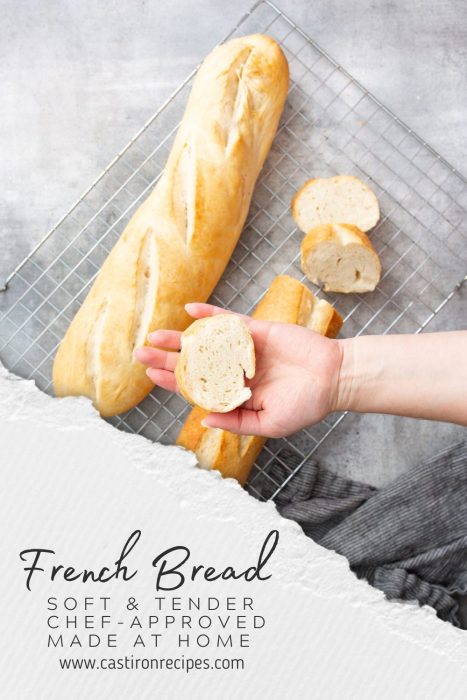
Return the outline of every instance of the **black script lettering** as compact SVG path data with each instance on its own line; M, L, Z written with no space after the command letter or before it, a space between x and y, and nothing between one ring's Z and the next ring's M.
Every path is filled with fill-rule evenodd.
M135 530L128 538L123 548L119 557L115 562L115 568L112 573L108 567L103 567L97 573L91 570L86 570L79 572L72 566L65 566L61 564L53 565L49 574L50 580L54 581L60 572L62 578L68 582L80 579L85 583L89 580L96 582L105 583L114 578L116 579L121 578L125 581L131 580L139 572L135 570L130 574L127 565L123 563L134 548L141 537L141 530ZM26 580L26 587L31 592L31 581L33 573L37 571L45 572L45 570L39 563L42 554L50 554L55 555L55 551L50 549L36 548L22 550L19 556L22 561L26 561L29 554L33 556L32 565L24 567L24 571L28 572Z
M184 585L185 577L179 570L187 561L190 556L190 551L187 547L181 546L174 546L164 551L153 560L152 565L155 569L160 564L160 568L157 575L156 584L157 591L162 590L168 591L171 590L175 590ZM167 568L167 563L166 558L173 553L184 553L184 557L171 568ZM161 584L162 577L171 575L176 577L174 584L165 586Z

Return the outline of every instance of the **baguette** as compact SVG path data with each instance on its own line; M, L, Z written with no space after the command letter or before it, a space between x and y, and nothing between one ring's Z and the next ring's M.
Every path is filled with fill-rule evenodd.
M245 376L250 379L255 375L255 351L252 337L244 321L238 315L226 313L200 319L191 324L181 337L181 348L175 370L175 378L181 394L187 401L208 411L226 413L241 405L251 397L251 391L245 384Z
M301 261L303 271L311 281L317 285L323 284L325 292L361 293L373 291L380 280L381 272L381 264L378 256L366 234L356 227L348 224L329 224L317 226L310 230L303 240L301 246Z
M177 444L195 452L198 459L199 466L206 469L216 469L225 477L235 478L243 485L246 481L252 467L265 443L266 438L255 436L242 436L218 429L206 428L200 424L208 412L196 407L191 410L177 438ZM253 313L253 318L284 323L293 323L310 328L314 331L332 338L336 337L343 323L341 316L327 301L318 299L301 283L295 279L282 274L275 279Z
M185 302L207 300L218 281L236 245L247 214L255 182L270 148L286 98L288 86L288 64L276 41L261 34L234 39L214 50L206 59L197 73L186 109L163 174L152 193L136 212L106 260L87 297L71 324L57 352L53 370L54 389L57 395L84 395L90 397L102 416L110 416L129 410L144 398L153 387L142 364L133 359L133 349L145 343L148 332L161 328L185 329L191 320L184 310Z
M375 195L366 184L354 176L336 176L328 178L320 178L312 179L305 183L292 199L292 215L298 227L306 233L312 228L320 224L345 223L353 224L363 231L367 231L377 224L380 215L378 201Z

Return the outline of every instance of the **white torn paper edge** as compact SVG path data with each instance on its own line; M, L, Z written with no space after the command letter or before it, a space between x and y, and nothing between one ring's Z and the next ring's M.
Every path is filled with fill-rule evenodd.
M15 688L14 698L144 698L143 689L164 687L174 698L191 697L193 682L204 698L253 697L310 697L302 693L328 689L318 697L395 697L464 698L467 678L467 634L439 620L431 609L385 600L383 594L351 574L346 559L322 548L305 536L298 525L279 516L273 503L261 503L249 495L233 480L223 480L219 474L198 469L194 455L180 448L154 444L144 438L119 431L101 419L86 398L53 399L39 391L32 382L19 379L0 368L0 436L3 491L1 513L7 549L2 576L2 604L7 625L2 634L5 687ZM157 544L148 539L139 555L142 561L189 536L194 563L221 557L222 563L251 562L266 534L273 529L280 531L280 547L268 563L269 582L255 585L255 596L271 622L248 654L248 667L242 673L201 671L188 677L176 672L159 673L157 686L142 672L105 673L59 671L45 643L37 592L26 592L19 550L34 546L50 547L87 562L97 558L104 538L112 561L121 548L123 535L137 528L152 532ZM42 598L59 590L70 592L70 584L41 586ZM239 595L251 594L251 586L237 582L229 589ZM221 592L200 584L194 589L216 595ZM145 595L148 581L139 593ZM27 647L27 675L24 667Z

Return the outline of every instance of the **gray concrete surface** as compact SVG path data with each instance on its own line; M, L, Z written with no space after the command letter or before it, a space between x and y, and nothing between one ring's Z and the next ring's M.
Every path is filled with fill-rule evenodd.
M3 96L0 115L0 251L0 281L16 265L188 73L252 5L251 0L237 0L234 4L219 0L126 0L116 3L105 0L0 0L0 83ZM466 0L352 0L278 0L278 4L359 80L463 173L467 174L464 158L467 148L466 108L467 14Z
M204 55L220 40L251 6L251 0L228 3L218 0L155 2L135 0L118 3L68 0L0 0L1 15L0 70L2 105L0 116L0 222L0 280L4 278L49 228L57 220ZM369 1L323 0L316 2L281 0L280 6L371 91L467 176L464 155L467 151L467 96L465 70L467 58L467 6L464 0ZM462 428L386 417L354 416L344 421L336 439L328 442L318 454L324 463L344 473L382 485L419 458L465 433ZM432 329L467 327L467 289L463 289L432 324Z
M0 122L0 283L126 143L187 74L252 5L251 0L228 3L223 0L174 0L169 1L127 0L118 3L101 0L1 0L0 83L2 87ZM467 176L467 92L465 67L467 62L467 6L464 0L314 0L277 0L279 6L398 116ZM465 435L465 430L455 426L377 416L351 416L344 421L335 436L319 452L320 461L342 473L380 485L440 447ZM463 289L432 324L431 329L467 328L467 289Z

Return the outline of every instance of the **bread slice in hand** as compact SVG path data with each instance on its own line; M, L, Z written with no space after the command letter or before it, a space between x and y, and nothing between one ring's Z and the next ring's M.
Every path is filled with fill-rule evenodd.
M292 200L292 215L298 227L306 233L312 228L320 224L337 223L348 223L356 226L363 231L368 231L376 224L380 217L378 201L374 193L360 180L353 176L334 176L336 177L312 179L305 183Z
M242 484L246 482L254 463L266 441L265 437L240 435L216 428L208 428L202 425L202 421L206 416L206 412L196 406L190 412L177 438L177 444L195 452L198 459L199 466L203 468L219 470L224 477L233 477ZM339 314L326 300L316 298L306 286L297 280L286 275L276 277L252 314L254 319L281 323L296 324L332 338L336 338L344 320Z
M245 386L245 377L252 378L255 373L255 354L253 341L247 326L241 318L232 314L220 314L195 321L181 336L181 350L175 371L175 376L179 390L187 401L208 411L224 413L230 411L239 406L251 397L251 390Z
M301 252L301 262L303 271L310 280L317 285L323 285L325 291L333 292L355 293L373 291L379 281L381 273L381 264L378 256L366 234L355 226L348 224L327 224L313 227L302 241Z

